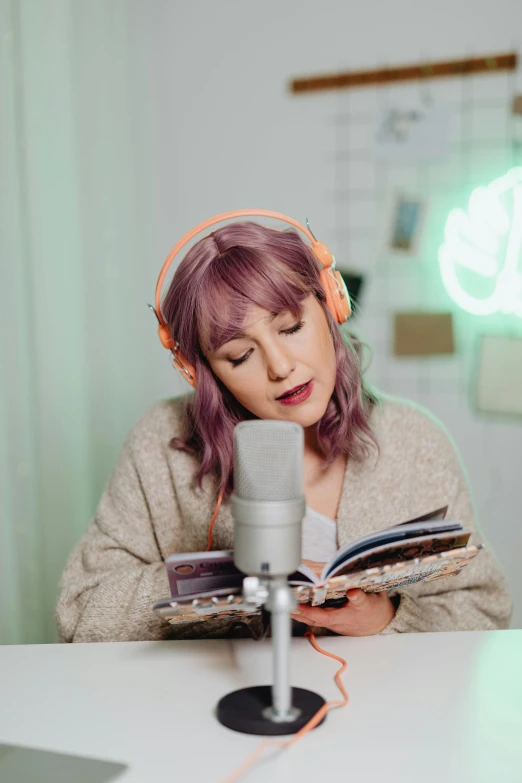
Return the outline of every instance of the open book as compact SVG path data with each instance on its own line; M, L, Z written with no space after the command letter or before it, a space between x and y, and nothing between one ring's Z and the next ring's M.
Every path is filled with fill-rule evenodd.
M418 582L457 574L478 552L481 546L467 546L471 533L458 522L445 519L446 507L401 524L372 533L357 539L339 549L325 566L319 576L309 567L303 564L288 579L298 602L330 606L340 605L346 598L346 590L357 587L368 592L394 590ZM154 603L152 609L173 623L191 622L215 615L252 615L261 609L245 601L242 592L244 574L236 568L232 550L173 554L165 560L172 597Z

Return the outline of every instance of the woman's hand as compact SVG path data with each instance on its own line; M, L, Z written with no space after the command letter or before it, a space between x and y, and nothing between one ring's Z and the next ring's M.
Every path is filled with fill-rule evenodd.
M313 607L300 603L291 616L297 621L309 625L327 628L337 634L351 636L364 636L378 634L390 623L395 614L395 607L386 592L368 593L358 589L347 590L348 604L340 608L329 608Z

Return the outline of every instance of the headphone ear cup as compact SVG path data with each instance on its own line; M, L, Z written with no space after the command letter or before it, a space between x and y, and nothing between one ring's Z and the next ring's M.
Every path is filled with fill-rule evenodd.
M350 316L352 312L349 295L344 282L340 273L328 268L320 271L320 277L326 297L326 302L329 310L338 324L344 323Z
M352 314L352 309L350 296L343 278L339 271L335 271L335 277L338 284L337 295L335 299L338 308L339 316L339 323L344 323Z
M320 273L320 278L326 297L326 303L329 310L334 318L338 323L337 310L332 289L332 285L333 281L329 275L327 269L322 269Z
M321 242L315 241L312 245L312 251L314 255L319 262L322 268L327 268L333 265L334 261L333 254L325 244Z
M185 380L195 389L196 383L196 373L194 368L183 356L179 350L173 348L171 349L173 358L172 362L174 367L180 372Z
M168 328L166 324L160 324L158 328L158 334L161 342L164 347L172 352L172 361L173 365L183 376L186 381L194 388L196 384L196 375L194 367L188 362L184 358L179 349L175 349L175 344Z

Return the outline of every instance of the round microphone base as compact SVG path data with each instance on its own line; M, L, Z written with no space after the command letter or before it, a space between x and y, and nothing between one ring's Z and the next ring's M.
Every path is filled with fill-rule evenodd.
M245 688L226 694L217 704L217 718L221 724L238 732L257 735L283 735L294 734L302 728L316 713L325 703L324 699L316 693L300 688L291 687L291 699L293 711L297 711L297 717L291 720L285 721L276 720L270 717L270 709L272 705L272 687L268 685ZM318 725L324 721L325 716Z

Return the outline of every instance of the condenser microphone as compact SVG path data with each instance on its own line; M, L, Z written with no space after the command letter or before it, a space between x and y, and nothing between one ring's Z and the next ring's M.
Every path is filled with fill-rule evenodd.
M274 420L255 420L239 423L234 430L234 491L231 497L231 510L235 525L235 565L245 574L262 577L286 576L292 574L301 563L301 550L302 522L306 509L306 502L303 490L303 471L304 437L303 428L297 423Z
M255 686L240 689L224 696L217 705L217 719L227 727L244 733L268 735L297 733L325 703L322 697L311 691L291 686L289 661L291 632L291 613L297 604L287 579L301 564L302 521L307 507L303 487L304 430L297 423L274 420L254 420L239 423L234 430L234 491L231 497L231 510L234 521L234 563L246 576L243 583L243 594L246 602L253 598L254 605L263 604L270 613L273 659L273 682L271 686Z

